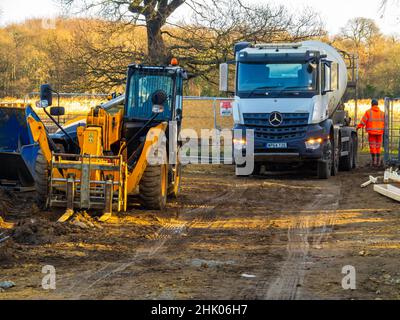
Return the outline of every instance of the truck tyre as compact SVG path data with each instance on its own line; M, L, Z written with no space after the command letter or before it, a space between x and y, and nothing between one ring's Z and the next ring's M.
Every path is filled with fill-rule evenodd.
M48 164L41 150L39 150L36 160L35 167L35 180L36 198L36 202L40 209L45 209L47 206L47 201L49 189L49 169Z
M155 166L147 166L139 185L139 191L140 197L144 206L148 209L155 210L162 210L165 208L167 200L168 176L168 169L167 165L159 165Z
M329 161L325 161L321 160L322 161L318 161L317 166L317 172L318 178L322 180L326 180L330 178L331 174L331 166Z
M317 174L319 179L324 180L329 179L333 171L333 151L332 144L330 140L328 140L326 147L328 154L325 158L327 158L317 162Z
M353 140L354 139L350 138L349 145L349 153L348 155L341 158L340 165L340 169L347 172L351 171L353 167L354 157L354 147Z
M352 165L352 169L356 169L357 168L358 156L358 140L357 135L353 134L352 137L353 152Z
M339 142L338 142L337 146L335 142L331 142L332 150L331 155L332 153L331 170L331 176L335 176L338 174L339 170L340 159L340 155L341 149L340 151L340 146ZM340 136L339 139L338 141L340 141Z
M258 176L261 175L262 164L260 163L254 163L254 169L253 174L254 176Z

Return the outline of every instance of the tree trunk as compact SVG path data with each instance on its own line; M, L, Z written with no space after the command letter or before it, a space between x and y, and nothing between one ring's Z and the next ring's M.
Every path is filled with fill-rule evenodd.
M157 19L153 20L147 21L147 27L148 47L148 51L149 63L155 65L162 65L169 64L169 57L161 32L162 22Z

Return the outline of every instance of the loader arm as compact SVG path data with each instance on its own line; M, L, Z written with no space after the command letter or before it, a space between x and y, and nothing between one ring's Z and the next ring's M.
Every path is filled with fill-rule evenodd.
M50 163L52 158L52 154L49 143L46 130L42 122L36 120L30 115L27 120L33 137L34 141L38 143L46 160L49 165Z
M167 127L167 123L163 122L155 127L151 128L147 134L146 139L141 155L138 160L133 171L128 174L127 181L127 194L133 193L139 184L146 169L149 161L147 161L149 153L155 145L156 145L160 142L162 137L165 133Z

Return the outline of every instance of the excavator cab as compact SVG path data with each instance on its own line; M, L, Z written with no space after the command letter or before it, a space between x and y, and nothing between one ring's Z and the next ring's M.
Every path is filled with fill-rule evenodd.
M133 137L137 136L128 147L128 154L131 155L143 142L143 137L147 134L148 129L163 122L169 123L174 121L179 132L182 120L183 81L188 78L185 70L179 67L145 67L137 65L130 65L128 71L128 78L125 101L123 132L123 138L129 141ZM167 138L169 135L169 126L167 126L166 133Z
M188 77L186 71L179 66L159 67L145 67L138 65L130 65L128 71L128 78L126 91L122 137L126 143L127 161L128 169L135 167L145 144L150 129L159 126L165 125L163 146L165 150L165 163L159 166L148 165L139 184L139 193L142 201L146 207L153 209L159 209L164 207L168 196L173 198L178 195L180 187L181 168L178 155L180 146L177 140L181 128L182 118L183 83ZM169 150L171 145L176 145L176 150ZM168 159L170 154L175 155L173 159Z

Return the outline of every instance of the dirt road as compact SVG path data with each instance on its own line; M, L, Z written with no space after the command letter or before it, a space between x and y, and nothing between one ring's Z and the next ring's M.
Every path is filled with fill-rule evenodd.
M375 193L371 189L363 190L358 186L368 178L370 170L362 167L353 173L343 173L328 181L321 181L304 174L256 177L241 179L234 177L232 166L190 166L185 168L181 198L163 213L147 212L135 208L106 224L99 224L93 219L82 216L74 224L60 225L55 223L58 214L36 210L29 195L5 201L6 221L15 223L13 229L0 229L12 234L12 239L0 244L0 281L10 280L15 282L15 287L0 293L0 299L248 299L400 299L400 272L398 265L400 254L400 205ZM57 290L46 291L42 289L42 268L45 264L56 267ZM348 265L355 266L357 290L344 291L342 287L342 268Z

